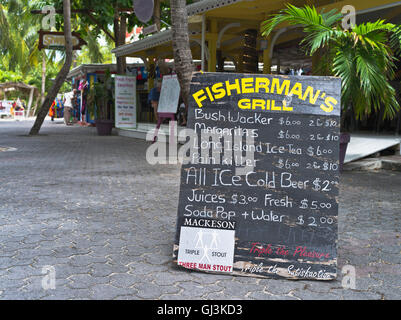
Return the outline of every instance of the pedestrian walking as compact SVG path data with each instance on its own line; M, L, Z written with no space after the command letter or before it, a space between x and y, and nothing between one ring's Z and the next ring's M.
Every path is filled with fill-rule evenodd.
M76 93L76 89L75 89L70 92L65 93L64 98L64 123L67 125L72 125L71 119L71 115L73 110L73 104L72 100L74 99Z
M49 110L49 116L51 117L51 121L54 121L55 113L55 105L56 101L54 100Z
M150 102L154 112L154 115L157 122L158 119L158 113L157 115L158 109L158 105L160 97L161 85L162 84L161 81L157 81L156 84L156 86L150 90L148 97L148 101Z

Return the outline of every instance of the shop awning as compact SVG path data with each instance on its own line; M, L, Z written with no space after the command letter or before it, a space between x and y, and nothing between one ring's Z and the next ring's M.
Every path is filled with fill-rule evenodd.
M7 89L11 89L27 91L29 92L30 90L37 91L38 91L38 88L35 87L21 82L9 82L5 83L0 83L0 90L7 91Z
M69 72L67 76L67 81L71 81L71 79L77 77L81 77L89 73L103 73L107 70L110 70L111 73L115 73L117 71L117 67L116 64L83 64L77 67L76 67ZM139 67L144 65L136 63L134 64L127 64L127 67Z
M172 30L171 29L162 31L151 36L131 43L120 46L112 50L112 51L117 57L133 55L135 53L145 50L168 43L172 41Z
M152 52L148 53L143 51L151 49L155 47L160 46L167 44L170 46L170 52L171 50L172 32L171 28L157 33L153 35L143 39L127 44L117 47L111 51L118 57L123 56L137 56L141 57L141 55L152 55ZM230 5L240 2L242 2L245 0L204 0L188 5L187 10L188 16L192 16L202 14L211 10L212 10ZM200 34L200 30L196 31L192 31L192 35ZM139 55L135 53L140 53Z
M201 53L202 15L207 19L208 30L205 36L205 41L214 45L213 49L219 50L227 60L236 63L240 63L240 52L243 47L244 32L248 29L260 30L261 23L275 13L284 8L288 0L202 0L187 6L191 50L194 59L201 59ZM140 40L115 48L112 52L118 57L138 57L145 61L149 58L173 59L172 40L172 29L162 31ZM278 63L276 58L280 58L281 63L294 64L312 64L302 55L298 54L295 49L299 46L299 40L303 35L300 29L288 28L283 27L282 29L273 34L273 44L274 52L269 53L269 60ZM389 19L400 13L394 7L401 6L401 1L387 0L354 0L352 4L358 14L358 19L370 12L373 16L379 12L387 13L379 18ZM328 11L332 9L340 10L350 3L345 0L341 1L325 0L317 0L313 2L317 9ZM257 49L259 53L259 61L266 59L262 54L263 49L261 45L262 38L259 32L257 42ZM205 57L209 62L210 49L205 45ZM309 1L297 1L297 5L301 6ZM216 60L215 51L213 51L212 61Z

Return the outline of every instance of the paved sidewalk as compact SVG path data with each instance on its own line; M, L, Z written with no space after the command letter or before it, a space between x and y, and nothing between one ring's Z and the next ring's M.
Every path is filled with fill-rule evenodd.
M0 299L401 299L401 240L400 235L401 219L401 173L394 171L362 172L345 172L341 178L338 257L339 266L352 265L356 268L356 290L341 288L341 273L338 280L329 282L277 280L207 274L179 269L172 264L172 254L179 186L179 165L150 166L145 160L146 142L117 136L97 137L95 128L67 127L61 124L46 122L40 136L26 137L32 122L22 122L0 122L0 147L13 147L16 151L0 151ZM43 266L54 266L56 274L56 289L43 290Z

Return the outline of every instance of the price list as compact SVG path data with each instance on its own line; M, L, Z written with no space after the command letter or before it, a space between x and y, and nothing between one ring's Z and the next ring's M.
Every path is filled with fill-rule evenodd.
M187 162L182 165L174 256L178 265L186 268L209 272L217 272L260 277L330 280L336 277L337 257L336 253L338 212L340 115L341 82L339 78L212 73L198 73L192 78L188 123L193 135L188 138Z

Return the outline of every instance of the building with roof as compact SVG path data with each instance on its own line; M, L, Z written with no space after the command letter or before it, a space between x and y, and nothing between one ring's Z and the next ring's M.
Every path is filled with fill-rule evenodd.
M301 29L296 26L280 26L267 38L261 36L260 32L261 24L275 13L284 8L288 0L200 0L187 6L190 43L193 59L199 61L200 69L210 72L223 71L233 71L241 73L287 73L290 69L299 70L310 75L319 56L309 57L300 49L299 43L304 35ZM290 3L300 7L306 4L313 5L320 11L336 9L340 11L346 6L351 4L355 9L357 23L382 19L395 23L401 23L401 1L387 0L355 0L351 3L347 1L335 0L297 0ZM152 68L158 59L173 59L172 36L172 30L168 29L136 41L115 48L112 52L118 57L137 57L143 60L147 68Z
M8 82L6 83L0 83L0 95L2 95L4 100L7 100L7 92L14 91L20 91L20 92L28 97L28 102L26 116L30 116L31 109L33 102L34 97L38 97L39 93L39 89L34 86L29 85L21 82Z

